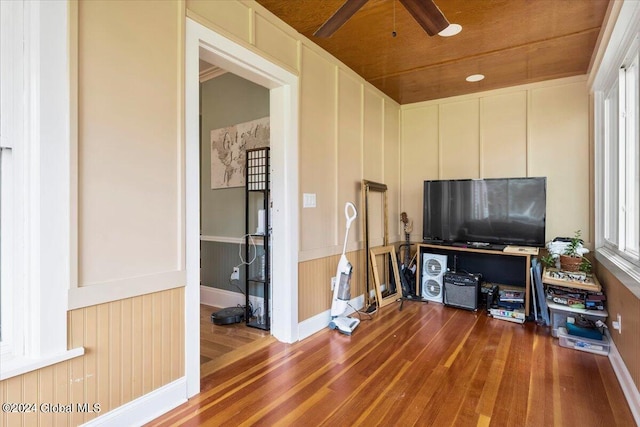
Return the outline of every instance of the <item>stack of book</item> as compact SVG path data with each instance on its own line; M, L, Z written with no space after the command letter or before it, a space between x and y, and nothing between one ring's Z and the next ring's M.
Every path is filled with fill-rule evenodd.
M494 318L508 321L521 324L525 322L525 314L523 309L510 309L494 308L489 309L490 315Z
M524 304L525 298L525 294L524 290L501 289L499 292L499 300L498 304L504 307L519 308Z
M595 275L590 275L580 272L567 272L552 268L548 268L544 270L543 281L546 286L546 299L555 303L573 308L604 311L606 298L598 281Z
M525 290L504 289L500 289L497 303L497 307L490 308L489 311L492 317L517 323L524 323L525 319L525 312L524 308L525 298Z

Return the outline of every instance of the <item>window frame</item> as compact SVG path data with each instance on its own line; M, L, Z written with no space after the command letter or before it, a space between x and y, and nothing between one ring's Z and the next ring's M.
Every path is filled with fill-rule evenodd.
M634 94L635 109L629 110L627 93L626 70L640 51L640 5L636 2L623 2L592 84L594 99L595 177L595 221L596 231L595 238L596 256L617 269L617 274L626 285L640 292L640 259L637 248L640 243L640 214L637 209L640 198L640 186L637 179L640 163L638 156L640 149L638 134L638 93ZM625 209L625 203L630 199L634 202L633 209ZM627 162L630 148L633 155L633 163ZM638 90L637 65L634 91ZM611 202L615 202L615 209L609 210ZM631 128L631 133L628 120L633 120ZM618 111L611 112L613 104Z
M640 216L638 211L639 189L638 170L639 166L638 155L640 148L640 140L638 136L638 103L640 99L638 95L639 85L639 77L638 68L640 53L637 37L629 49L623 68L625 74L619 79L624 81L624 87L621 91L621 98L624 97L625 109L620 132L624 131L624 156L619 163L624 163L624 171L620 174L620 179L624 186L624 211L620 213L624 220L623 236L620 237L624 244L619 249L626 258L640 266L639 239L638 231L640 224Z
M84 354L84 348L67 349L67 296L71 279L71 162L68 21L68 3L64 1L38 2L18 0L10 2L0 2L1 6L3 57L6 53L5 44L17 47L8 52L15 57L10 61L2 60L3 88L12 87L12 92L1 91L3 114L11 112L2 122L2 143L5 153L11 150L11 187L3 186L3 196L12 200L4 205L5 213L0 221L10 239L2 243L2 261L3 265L1 289L3 304L12 303L8 332L2 329L10 341L0 356L0 381ZM3 162L9 163L8 156L3 155Z
M609 89L604 97L604 119L603 150L604 154L603 159L603 196L604 200L603 219L603 244L610 249L616 249L618 240L618 179L611 179L618 176L618 135L619 129L617 118L619 115L619 88L616 81L614 86Z

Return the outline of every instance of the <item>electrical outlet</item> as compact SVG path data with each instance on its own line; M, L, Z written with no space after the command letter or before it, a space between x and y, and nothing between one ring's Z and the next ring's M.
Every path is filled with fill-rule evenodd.
M620 335L621 333L621 315L619 314L617 314L617 320L613 320L612 323L612 327L619 332Z
M234 267L232 273L230 277L230 280L239 280L239 269L238 267Z

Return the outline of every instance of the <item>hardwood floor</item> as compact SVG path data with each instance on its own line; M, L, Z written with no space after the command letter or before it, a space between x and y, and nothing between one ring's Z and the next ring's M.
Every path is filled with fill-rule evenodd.
M200 309L200 346L201 378L215 371L224 367L270 343L275 342L268 331L247 327L244 322L227 325L216 325L211 322L211 313L221 309L201 304Z
M521 325L487 317L484 313L473 313L436 304L405 303L402 312L395 303L380 309L371 321L363 320L351 337L326 329L301 342L290 344L273 342L202 379L202 392L179 407L149 424L155 426L274 425L289 426L350 425L500 426L634 426L635 422L607 357L560 347L547 328L530 323Z

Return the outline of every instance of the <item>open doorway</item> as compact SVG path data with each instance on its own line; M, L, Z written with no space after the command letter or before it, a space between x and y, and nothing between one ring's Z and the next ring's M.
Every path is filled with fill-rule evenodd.
M185 224L187 286L185 292L185 372L187 380L187 397L197 394L200 389L200 197L199 63L200 59L268 89L269 93L271 162L272 202L272 248L274 255L272 269L272 290L273 294L271 332L274 338L284 342L293 342L298 339L297 282L298 226L298 78L282 68L215 32L187 18L185 56Z
M201 58L199 75L200 87L200 257L200 346L201 378L261 347L262 342L271 337L270 332L250 327L238 313L249 312L262 316L261 310L262 305L246 309L246 266L258 263L256 245L262 246L264 239L250 239L255 244L247 249L245 238L251 231L247 229L247 220L254 228L258 215L257 206L246 206L246 150L269 146L270 90L207 62ZM223 309L234 311L224 319L217 318L218 325L212 321L212 313L221 313ZM231 273L238 269L237 278Z

